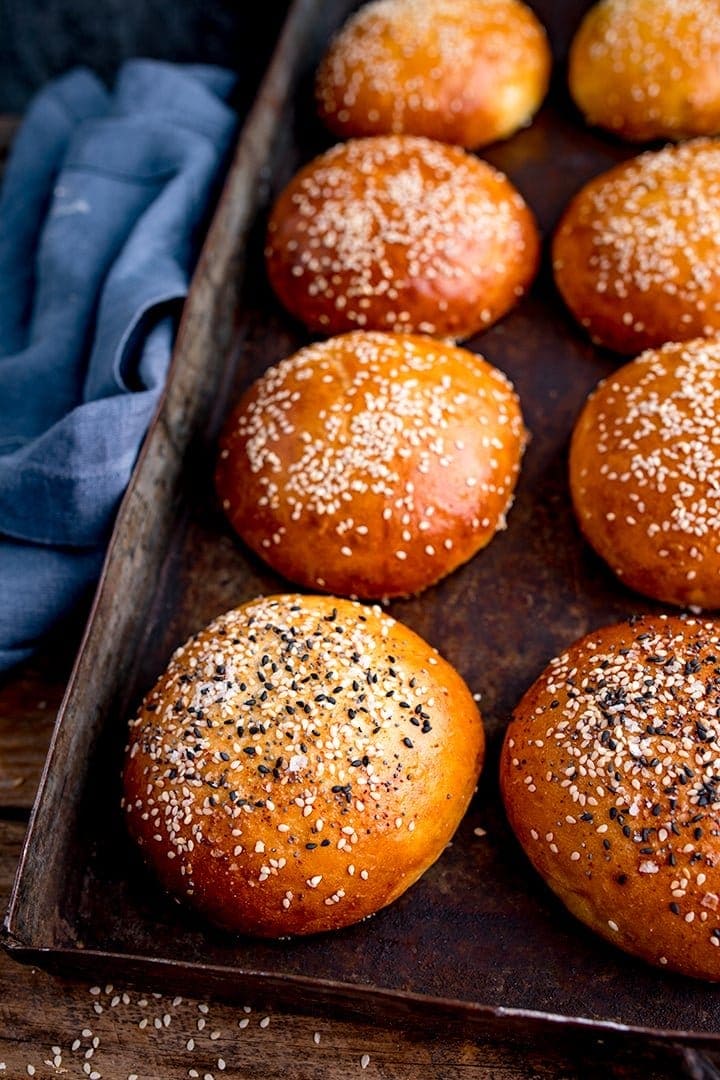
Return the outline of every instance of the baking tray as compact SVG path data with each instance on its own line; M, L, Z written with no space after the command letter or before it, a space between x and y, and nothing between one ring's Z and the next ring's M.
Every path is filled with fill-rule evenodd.
M572 517L566 481L566 451L571 425L588 391L618 360L590 345L564 310L552 283L546 242L567 200L584 181L635 151L584 127L565 90L564 56L586 2L537 0L532 5L549 29L557 64L551 96L533 125L483 155L510 175L537 214L546 241L542 270L530 295L503 321L468 344L512 376L532 435L507 530L466 566L419 597L392 603L390 611L438 647L481 696L490 749L478 793L451 846L408 893L372 919L341 932L284 942L255 941L218 932L160 891L125 834L120 809L120 769L127 719L179 643L217 614L253 596L288 589L232 535L216 502L212 481L217 431L230 405L253 377L309 339L273 299L265 279L261 252L268 204L297 167L333 141L314 118L311 75L329 36L354 6L347 0L295 0L244 133L194 278L180 331L168 386L119 515L92 614L56 726L4 925L4 944L16 958L50 968L179 987L195 993L270 1000L301 1008L350 1011L383 1020L389 1017L450 1019L500 1032L539 1030L590 1031L605 1038L638 1035L720 1045L720 995L711 987L653 969L610 947L569 916L531 869L505 822L497 786L497 761L504 727L520 695L553 655L591 628L655 606L624 590L581 540Z

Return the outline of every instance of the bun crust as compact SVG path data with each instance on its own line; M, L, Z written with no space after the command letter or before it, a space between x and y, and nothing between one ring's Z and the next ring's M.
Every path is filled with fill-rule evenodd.
M468 688L454 669L417 635L379 610L334 598L290 595L258 599L220 617L179 649L131 723L124 777L127 826L164 887L225 929L265 937L306 934L348 926L395 900L439 857L462 818L474 790L483 760L484 740L481 719Z
M407 136L379 136L336 145L303 168L279 196L269 220L266 262L270 282L281 302L311 330L329 334L358 329L424 333L440 337L465 338L492 324L519 300L535 275L539 257L539 239L533 215L506 176L463 150L422 138Z
M279 573L303 586L342 595L376 598L417 593L471 558L506 524L526 437L518 400L507 378L476 354L420 336L357 332L313 344L271 368L247 391L228 420L221 438L215 484L225 512L238 534Z
M570 447L570 487L578 523L589 542L627 586L652 597L676 605L720 609L720 444L717 419L720 414L720 339L702 339L646 352L602 382L588 400L576 424Z
M676 139L720 133L720 3L716 0L603 0L588 11L572 43L569 59L569 86L573 98L589 122L605 128L628 140Z
M473 149L507 137L530 121L547 92L552 59L544 29L531 10L518 0L377 0L362 7L338 33L318 69L315 92L320 114L327 126L341 138L394 133L420 135Z
M636 619L592 633L554 660L521 700L508 729L501 757L501 788L510 824L534 867L573 914L613 944L645 960L697 978L720 980L720 737L720 637L718 624L678 617L656 616Z
M556 283L570 310L596 342L622 353L634 354L643 349L720 332L720 140L702 139L644 154L614 168L589 182L573 199L562 217L553 241L553 261Z

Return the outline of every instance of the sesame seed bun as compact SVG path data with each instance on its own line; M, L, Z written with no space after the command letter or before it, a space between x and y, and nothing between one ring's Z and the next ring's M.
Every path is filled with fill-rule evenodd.
M285 577L313 590L366 598L415 594L452 571L482 549L505 524L526 439L519 402L507 378L482 358L466 350L422 337L357 331L308 346L269 370L247 391L227 421L221 440L216 476L217 491L231 524L248 545Z
M560 222L553 241L553 263L556 283L571 311L596 342L625 354L671 342L720 333L720 140L700 139L644 154L614 168L589 182L571 201Z
M552 58L544 29L530 9L518 0L374 0L355 13L336 36L317 71L316 94L320 115L329 128L341 137L397 133L421 135L474 149L509 135L530 122L547 91Z
M676 605L720 609L720 339L666 345L659 351L648 351L603 381L588 400L575 426L570 449L570 486L576 515L585 537L627 586L652 597Z
M506 735L501 758L501 788L511 827L536 870L574 915L613 944L645 960L701 979L720 980L720 666L720 626L716 623L663 615L638 618L591 633L552 662L519 703Z
M675 139L720 133L720 3L716 0L601 0L586 14L572 43L569 60L569 86L573 98L589 122L605 128L628 140Z
M359 328L424 333L441 337L465 338L495 322L519 300L534 277L539 259L539 240L534 218L519 193L502 173L460 149L422 138L407 136L377 136L336 145L303 168L280 194L270 217L265 260L270 281L282 304L312 330L330 334Z
M164 887L225 929L265 937L306 934L343 927L366 917L396 899L438 858L458 825L472 796L483 760L484 740L481 719L468 688L452 667L412 631L375 608L333 598L291 595L257 599L221 616L179 649L131 723L124 773L124 804L128 827Z

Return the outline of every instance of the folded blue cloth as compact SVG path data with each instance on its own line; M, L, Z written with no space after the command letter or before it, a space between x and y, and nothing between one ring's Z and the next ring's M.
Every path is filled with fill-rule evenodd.
M48 85L34 100L14 143L0 199L0 671L20 661L96 581L114 516L164 384L177 321L212 192L231 144L237 118L226 102L235 80L232 73L214 67L135 60L124 64L111 95L88 70L78 69Z

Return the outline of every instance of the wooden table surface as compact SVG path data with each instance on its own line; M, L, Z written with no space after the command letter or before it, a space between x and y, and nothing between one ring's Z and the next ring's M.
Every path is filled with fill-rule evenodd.
M244 1006L153 994L154 987L94 986L19 965L0 949L0 1080L64 1076L102 1080L160 1080L240 1078L251 1080L342 1080L352 1076L401 1080L462 1080L568 1077L691 1077L697 1080L720 1080L720 1055L701 1055L687 1048L649 1043L632 1046L585 1037L570 1043L554 1034L533 1044L476 1038L463 1031L431 1031L263 1009L251 1000ZM79 619L34 660L0 679L0 912L4 911L56 714L79 641L83 621ZM14 121L0 116L0 163L15 126Z

